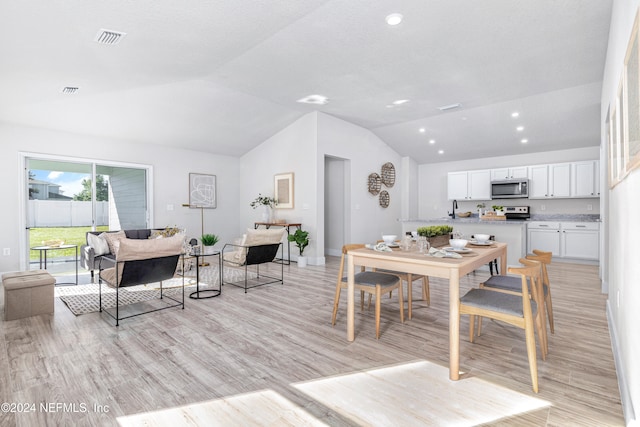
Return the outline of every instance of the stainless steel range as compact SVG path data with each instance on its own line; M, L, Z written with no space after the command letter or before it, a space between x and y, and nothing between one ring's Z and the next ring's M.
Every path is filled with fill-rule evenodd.
M530 206L504 206L505 216L507 220L525 220L530 218Z

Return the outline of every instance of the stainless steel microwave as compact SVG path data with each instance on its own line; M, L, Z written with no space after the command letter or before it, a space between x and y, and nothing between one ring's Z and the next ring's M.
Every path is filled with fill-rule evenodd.
M528 189L529 185L528 179L510 179L512 180L491 181L491 198L494 199L519 198L528 198Z

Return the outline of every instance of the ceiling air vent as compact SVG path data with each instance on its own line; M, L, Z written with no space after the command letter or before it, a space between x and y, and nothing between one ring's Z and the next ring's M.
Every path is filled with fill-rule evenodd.
M67 94L74 94L78 92L79 91L79 87L67 87L69 86L62 88L62 93Z
M111 30L101 29L96 36L94 40L99 44L112 45L118 44L121 40L127 33Z

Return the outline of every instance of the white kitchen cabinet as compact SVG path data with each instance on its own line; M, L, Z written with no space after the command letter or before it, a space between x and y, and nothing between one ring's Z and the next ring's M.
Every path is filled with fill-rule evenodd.
M525 165L521 167L506 168L494 169L491 170L491 181L502 180L506 180L520 178L528 178L528 169Z
M594 160L592 161L587 161L575 162L571 164L571 197L599 197L599 161Z
M599 223L586 223L562 222L560 237L561 257L592 260L599 260Z
M559 163L561 164L538 165L529 167L529 199L552 198L565 198L571 196L571 163Z
M537 249L543 251L552 252L553 256L560 256L560 222L534 222L527 223L527 247L528 253L532 253L533 249Z
M475 171L470 171L452 172L448 174L448 200L491 200L491 177L490 170L477 170Z
M595 222L559 222L531 221L527 227L527 249L530 254L533 249L549 251L556 257L589 260L595 261L599 260L599 223Z

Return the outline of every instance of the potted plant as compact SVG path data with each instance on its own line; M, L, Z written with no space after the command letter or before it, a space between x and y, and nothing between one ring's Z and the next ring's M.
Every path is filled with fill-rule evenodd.
M486 206L485 203L481 203L477 204L478 213L478 217L481 217L482 215L482 210L485 209Z
M262 220L267 223L271 222L271 211L273 207L277 205L277 201L274 197L262 196L260 192L258 196L249 204L254 209L260 207L262 210Z
M500 205L493 205L492 208L495 212L497 216L503 216L504 214L504 210L503 212L504 207Z
M439 247L443 246L448 245L450 236L453 230L453 226L443 225L435 225L433 226L429 226L419 227L417 230L418 235L427 237L427 239L432 247Z
M293 234L289 234L287 238L289 242L294 242L297 247L298 247L300 254L297 261L298 263L298 267L306 267L307 263L307 257L303 256L304 249L308 246L309 242L309 237L308 239L309 232L298 229Z
M201 237L201 241L203 246L208 247L214 246L219 240L219 237L214 234L203 234Z

